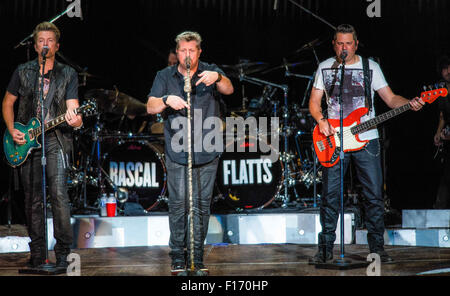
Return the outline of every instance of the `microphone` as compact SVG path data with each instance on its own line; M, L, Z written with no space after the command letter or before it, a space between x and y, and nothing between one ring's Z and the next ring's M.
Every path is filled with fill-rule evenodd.
M186 68L189 69L190 69L191 64L191 60L190 56L187 56L185 60Z
M45 58L49 50L49 47L48 46L44 46L41 53L42 57L43 57Z
M345 60L348 55L348 54L347 50L343 50L340 56L340 58L342 61L346 61Z

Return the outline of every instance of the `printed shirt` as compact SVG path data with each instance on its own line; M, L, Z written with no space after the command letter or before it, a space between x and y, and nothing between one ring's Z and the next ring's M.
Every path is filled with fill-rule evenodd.
M339 119L340 113L339 98L341 73L342 65L337 63L334 57L326 60L319 65L315 78L314 87L318 89L323 90L327 93L328 118L333 119ZM352 111L362 107L367 107L366 104L364 78L364 74L361 55L357 63L345 66L343 93L343 111L345 119ZM369 58L370 79L371 81L372 106L374 106L374 95L376 91L388 85L379 65ZM377 129L372 129L358 135L361 140L371 140L379 137ZM375 111L373 107L372 110L361 118L361 123L375 117Z

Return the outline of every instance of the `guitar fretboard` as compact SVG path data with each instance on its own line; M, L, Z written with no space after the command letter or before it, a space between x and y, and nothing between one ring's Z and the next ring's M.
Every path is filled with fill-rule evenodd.
M59 125L60 124L65 122L65 114L63 114L47 122L44 126L44 131L46 132L51 129ZM38 137L42 132L42 126L40 126L37 128L32 130L32 132L31 132L34 137ZM81 106L83 107L78 108L75 110L75 114L79 114L80 112L85 106Z
M374 118L360 124L350 129L352 134L355 135L368 130L375 126L396 116L406 111L410 110L411 107L409 103L400 107L393 109Z

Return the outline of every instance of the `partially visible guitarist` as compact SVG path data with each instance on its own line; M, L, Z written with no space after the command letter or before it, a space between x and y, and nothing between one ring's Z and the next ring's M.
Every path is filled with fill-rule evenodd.
M422 108L424 103L421 99L416 98L410 101L405 98L395 94L388 85L378 64L371 60L365 60L360 56L355 54L358 48L358 41L355 29L350 25L345 24L337 27L332 43L336 56L326 60L319 65L316 75L313 89L310 96L309 109L311 114L316 121L322 134L329 136L336 133L336 129L326 119L339 119L340 113L339 99L342 61L341 57L345 58L346 68L343 89L343 104L344 118L357 108L366 107L370 110L361 118L361 122L375 117L374 104L373 100L375 91L391 109L410 103L412 109L416 111ZM381 166L379 137L377 129L372 129L359 134L360 140L370 140L362 150L345 153L344 168L345 172L351 159L357 171L357 177L362 186L363 202L368 232L368 241L370 253L379 253L382 262L389 262L393 259L385 252L383 235L385 230L384 221L384 204L382 190L382 170ZM323 167L323 185L320 210L320 219L323 231L318 235L319 249L316 255L310 259L310 264L323 263L333 258L333 248L336 237L335 233L340 210L340 166L338 164L328 168ZM327 103L326 112L322 112L322 99L324 95Z
M450 103L447 98L444 98L439 100L440 117L438 127L434 138L434 142L436 146L442 145L442 149L443 171L434 207L436 209L446 209L450 208L450 133L448 132L450 124ZM445 82L447 89L450 89L450 58L444 56L439 59L437 65L437 69L442 78L441 82Z
M66 258L69 253L73 238L70 215L69 199L67 189L68 162L72 144L72 132L74 128L80 128L83 124L81 116L75 114L74 110L79 107L78 96L78 77L74 69L55 60L55 55L59 48L60 30L53 24L46 21L37 25L33 34L35 50L39 56L35 60L19 65L12 76L2 103L2 114L9 132L17 145L23 145L26 141L23 133L14 128L14 121L26 124L33 117L41 119L41 105L39 100L41 73L43 60L42 53L44 46L48 47L46 59L44 78L44 109L46 113L46 121L65 113L66 122L55 129L45 134L47 168L46 172L48 188L53 215L54 236L57 242L54 247L57 267L63 268L68 266ZM29 245L31 254L29 263L30 267L37 267L45 262L45 244L42 193L42 168L41 161L42 153L41 149L32 151L23 165L19 167L19 171L24 192L28 233L31 239ZM14 113L14 106L17 101L17 119Z

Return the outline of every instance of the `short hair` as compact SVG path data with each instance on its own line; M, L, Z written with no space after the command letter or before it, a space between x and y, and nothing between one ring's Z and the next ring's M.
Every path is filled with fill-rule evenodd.
M201 49L201 45L202 39L199 33L191 31L187 31L180 33L175 39L175 40L177 44L176 48L178 49L179 47L179 42L182 41L190 42L191 41L196 41L197 43L197 48L200 49Z
M441 75L443 69L448 67L450 64L450 58L448 56L444 55L439 58L437 62L436 67L438 74Z
M333 41L337 39L337 34L340 33L347 34L349 33L353 35L353 38L356 42L358 39L357 34L355 29L352 25L346 24L342 24L338 26L335 31L334 37Z
M60 31L57 27L57 26L52 23L48 22L42 22L36 26L33 32L33 38L36 44L37 40L37 36L39 32L44 31L49 31L54 32L56 38L56 42L59 42L60 36L61 36Z

